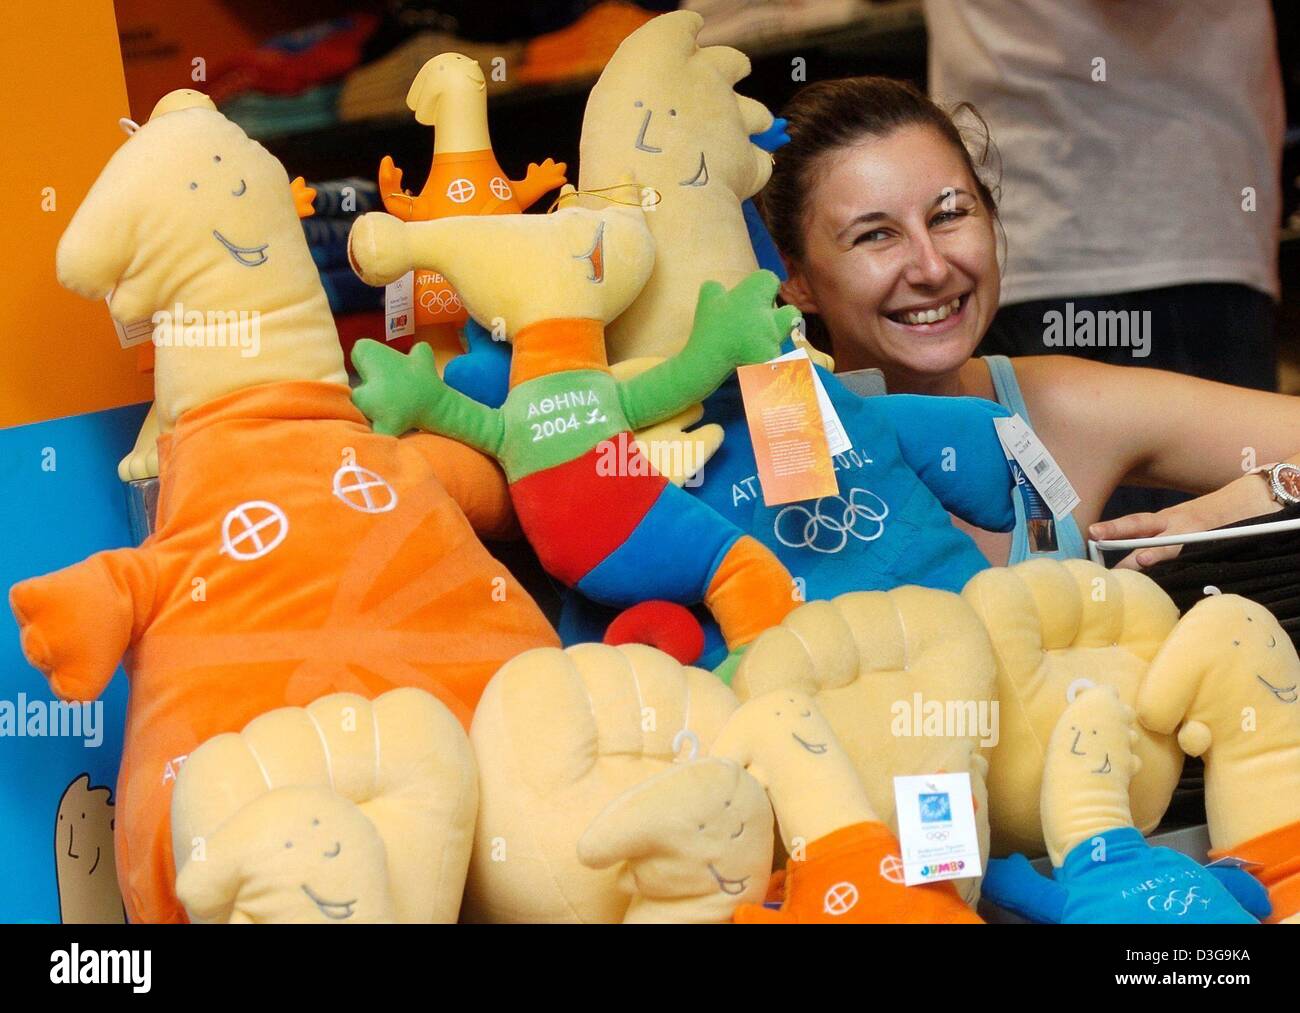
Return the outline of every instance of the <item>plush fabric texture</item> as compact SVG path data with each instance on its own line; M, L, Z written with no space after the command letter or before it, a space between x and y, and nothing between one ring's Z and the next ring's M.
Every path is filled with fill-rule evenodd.
M889 592L857 592L803 605L754 642L743 657L731 686L743 702L784 687L813 698L850 760L869 797L872 808L894 833L897 828L893 779L897 776L944 772L970 772L982 857L988 857L989 811L986 783L988 747L980 743L996 739L999 720L994 659L986 631L967 604L957 595L915 587L901 587ZM972 905L979 897L979 879L957 880L957 888Z
M172 840L179 877L177 891L192 921L233 922L454 922L458 914L471 849L478 794L476 765L465 730L447 707L425 692L405 687L369 699L348 692L321 697L303 708L280 708L257 717L239 733L224 733L204 742L190 755L177 779L172 808Z
M476 711L470 737L480 772L480 803L465 903L465 917L472 921L547 922L621 922L629 910L631 895L620 887L619 868L591 869L580 861L576 844L598 815L623 792L668 769L678 751L673 741L683 729L696 735L702 757L737 704L732 692L708 672L679 665L665 654L643 645L612 646L589 644L562 650L529 651L508 662L489 684Z
M646 217L658 251L654 272L633 303L610 325L608 336L611 362L647 355L668 356L680 350L690 335L695 298L703 282L715 281L730 289L758 268L740 202L758 193L771 174L771 156L749 140L773 126L773 115L757 101L737 94L733 86L750 72L749 58L730 46L699 47L695 41L703 20L694 12L677 11L656 17L623 40L592 89L585 110L579 151L580 191L615 187L629 179L636 185L612 196L639 201L650 189L659 194L654 209Z
M1209 835L1215 853L1236 855L1241 847L1264 854L1260 877L1274 892L1275 918L1284 919L1300 914L1300 898L1292 881L1300 850L1285 854L1295 837L1294 828L1300 820L1300 663L1294 645L1274 616L1265 607L1235 594L1209 595L1187 612L1154 659L1136 700L1140 723L1161 733L1175 733L1184 752L1203 759L1205 767L1205 802Z
M697 759L679 763L631 788L612 801L593 821L576 845L582 864L597 869L620 865L620 886L633 895L623 923L725 923L741 903L761 901L766 891L774 851L774 817L763 787L735 763L722 759Z
M809 843L803 861L790 860L773 902L779 899L779 907L749 904L741 906L733 916L736 924L981 924L983 920L964 903L951 882L904 886L898 842L887 826L877 822L866 822L840 829L826 837Z
M983 895L1001 906L1037 921L1080 923L1239 923L1256 921L1236 900L1239 895L1255 912L1268 913L1267 892L1247 874L1235 869L1205 869L1187 856L1167 848L1151 847L1131 824L1130 783L1140 764L1132 749L1138 740L1134 710L1122 701L1114 685L1081 688L1059 717L1048 744L1041 789L1043 831L1055 881L1040 876L1022 855L992 862Z
M790 858L779 910L748 906L737 910L735 921L812 922L980 922L950 884L905 888L897 841L877 816L853 761L812 697L798 689L786 687L765 692L745 702L729 719L712 744L712 754L741 763L766 789L776 814L783 843Z
M991 861L984 883L984 897L1033 921L1072 924L1252 924L1259 921L1243 904L1267 914L1268 902L1262 888L1238 869L1206 869L1186 855L1168 848L1151 846L1134 827L1120 827L1098 834L1072 848L1050 880L1036 872L1023 855Z
M182 921L185 916L175 894L168 815L176 776L188 755L212 736L240 730L261 713L345 690L368 698L405 685L437 695L466 725L481 688L505 660L526 649L556 644L554 633L522 587L478 542L474 531L503 536L515 528L504 479L491 461L453 441L426 436L399 441L375 434L351 404L337 336L282 165L191 93L124 142L77 211L59 246L59 279L74 290L97 298L112 288L112 312L125 320L180 306L204 318L181 342L155 342L161 476L155 534L139 548L105 552L53 574L18 583L9 594L25 653L64 700L94 700L104 689L125 654L130 685L124 753L118 782L115 850L123 899L132 921ZM246 309L261 321L257 354L247 356L206 312Z
M1041 806L1042 776L1049 740L1072 692L1086 684L1115 686L1124 705L1133 706L1153 658L1178 619L1170 599L1146 576L1131 570L1108 570L1085 560L1033 559L1012 567L988 569L975 575L961 594L987 628L997 666L1000 736L991 754L988 786L993 854L1003 855L1017 850L1033 856L1044 854ZM1133 823L1144 833L1154 829L1166 809L1182 768L1182 754L1172 736L1141 728L1133 750L1142 764L1129 786Z
M168 814L179 760L217 733L237 731L260 714L286 705L303 706L325 693L345 691L371 697L397 686L415 686L439 697L466 726L482 688L501 665L520 651L555 643L553 631L522 587L478 542L466 513L485 531L503 533L511 521L499 474L487 459L454 442L428 435L399 440L373 434L340 385L306 383L264 385L217 399L184 415L174 432L161 438L162 468L156 533L139 548L103 552L67 569L17 584L10 594L26 654L63 700L93 700L103 691L124 653L131 679L126 740L117 795L116 850L128 913L133 921L177 921L184 917L171 888Z
M718 620L729 648L734 650L780 619L794 604L791 578L773 554L717 517L655 471L634 443L633 431L673 417L711 392L737 365L773 357L797 315L795 308L772 309L778 281L769 272L756 272L729 293L713 282L701 287L691 339L678 354L625 380L616 379L606 364L602 324L634 295L649 266L642 212L616 208L598 212L572 207L551 216L507 216L402 225L367 215L353 231L353 259L364 277L382 278L408 261L442 270L458 286L476 318L508 296L525 316L504 316L513 346L510 392L500 409L491 409L455 391L442 381L427 350L403 356L377 342L359 342L352 359L363 379L353 398L381 432L400 433L414 426L453 437L501 461L521 525L548 573L608 605L626 607L654 597L686 605L703 600ZM489 241L493 251L512 250L487 278L460 273L477 263ZM534 291L542 304L568 302L579 315L547 318L521 298ZM449 230L461 243L445 250L437 242Z
M1239 842L1230 847L1212 850L1209 856L1213 861L1230 856L1256 863L1249 871L1267 890L1272 910L1266 921L1295 923L1300 917L1300 821L1277 828L1255 839Z
M1015 522L1013 479L991 420L1009 413L996 404L978 399L898 395L864 398L847 389L839 379L818 365L819 374L854 447L835 458L839 493L815 501L768 507L764 503L738 381L732 378L704 402L703 422L720 427L724 438L695 483L685 489L770 549L802 584L805 600L827 599L856 590L887 590L907 584L960 592L970 578L990 565L971 538L953 525L950 513L988 530L1010 530ZM559 623L566 644L600 638L613 615L609 610L570 595ZM714 654L704 655L704 665L721 660Z

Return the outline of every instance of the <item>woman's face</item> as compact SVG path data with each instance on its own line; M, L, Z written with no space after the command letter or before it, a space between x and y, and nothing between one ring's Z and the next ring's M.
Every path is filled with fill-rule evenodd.
M850 364L877 366L905 389L951 373L968 360L996 312L1000 282L993 221L960 154L933 128L914 125L830 154L820 167L806 208L804 259L790 265L790 278L782 293L803 311L819 313L833 337L835 355Z

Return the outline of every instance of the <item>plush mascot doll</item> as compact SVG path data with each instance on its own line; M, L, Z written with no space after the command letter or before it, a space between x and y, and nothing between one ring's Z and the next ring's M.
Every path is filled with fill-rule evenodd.
M547 192L565 183L565 165L548 158L539 165L530 164L523 180L509 180L494 158L488 125L486 81L479 63L459 53L443 53L426 62L413 81L405 101L419 123L435 129L433 160L421 193L413 196L402 188L402 172L388 155L381 162L378 179L381 197L387 212L405 221L422 221L455 215L516 214L527 209ZM441 369L451 357L461 353L458 331L468 318L462 301L446 279L435 272L424 270L415 272L415 312L416 340L430 344Z
M701 287L692 337L680 353L629 380L617 380L607 366L602 327L640 291L654 260L653 248L640 206L606 205L600 212L572 205L553 214L457 218L407 224L384 214L364 215L352 229L349 252L360 276L370 284L383 284L414 266L435 267L452 281L474 316L486 324L496 315L513 344L510 393L501 409L490 409L455 391L438 378L431 354L418 344L408 357L373 341L357 343L352 359L364 381L353 397L379 431L396 434L417 427L453 437L502 461L521 526L549 574L590 597L621 608L656 598L686 604L703 601L718 621L734 662L741 648L792 609L796 595L790 576L772 553L657 473L636 447L631 431L672 417L716 388L738 365L770 359L798 316L794 307L772 308L778 280L768 272L755 272L728 293L716 282Z
M352 693L329 694L304 707L283 707L257 717L239 733L224 733L206 741L189 756L177 779L170 816L179 897L192 921L230 923L449 923L457 920L470 855L478 798L477 769L466 732L447 708L423 690L402 687L370 700Z
M971 608L956 594L908 585L889 591L852 592L828 601L803 604L752 644L739 665L731 686L742 703L781 688L811 696L855 768L873 810L892 831L897 831L894 777L941 773L969 773L981 859L989 857L988 755L997 742L1002 719L997 701L996 664L986 631ZM974 908L979 898L980 878L969 877L953 881L959 894Z
M111 294L110 310L117 319L153 318L161 475L156 532L139 548L103 552L63 570L14 585L10 598L25 654L65 701L90 701L104 691L124 653L131 680L124 751L117 793L116 852L123 897L132 921L183 921L167 830L176 772L199 744L280 706L302 706L332 691L371 697L401 685L435 694L466 727L482 688L502 663L522 650L556 643L554 633L522 587L482 547L474 533L505 534L513 524L506 487L495 463L458 443L429 436L400 440L375 434L352 404L334 324L300 225L288 179L280 163L223 116L196 100L150 119L115 154L70 222L57 251L61 283L91 299Z
M704 422L722 427L723 443L689 491L772 550L805 586L807 600L828 599L845 592L914 584L959 592L969 577L989 565L972 540L953 526L950 514L985 529L1007 531L1015 525L1012 478L991 420L1009 413L996 404L975 399L906 396L862 398L838 381L822 361L817 371L852 445L835 459L839 491L818 500L770 507L765 505L738 382L732 378L705 402ZM645 288L608 329L611 362L650 361L676 353L687 340L696 293L704 279L732 286L758 266L742 203L761 189L771 174L772 156L755 142L775 148L783 138L767 108L733 89L750 71L749 59L731 47L697 45L702 18L690 10L658 16L624 40L593 88L584 115L580 149L580 191L606 192L628 174L654 207L645 217L656 244L656 266ZM560 621L565 642L600 638L614 614L573 600Z
M734 762L714 757L678 763L619 795L595 819L577 843L578 856L585 865L597 869L620 866L620 886L632 896L623 923L728 923L741 903L761 903L766 894L774 850L774 822L771 806L762 786Z
M1042 786L1043 831L1053 869L1051 880L1039 875L1022 854L992 861L984 880L984 897L1033 921L1078 924L1251 924L1270 910L1265 889L1247 873L1234 867L1207 868L1173 849L1150 846L1133 824L1129 800L1130 780L1141 764L1132 747L1138 741L1133 709L1121 702L1113 686L1083 687L1061 716L1048 743Z
M1293 643L1268 609L1241 596L1215 593L1190 608L1161 648L1138 692L1137 709L1140 722L1157 733L1177 733L1177 741L1188 755L1203 757L1205 768L1205 798L1212 858L1234 857L1250 864L1248 868L1269 890L1273 911L1270 921L1300 922L1300 661Z
M779 908L743 904L734 915L736 923L981 923L981 919L964 904L950 881L904 886L897 839L877 816L852 763L810 696L783 688L757 697L739 707L711 745L711 756L731 759L743 766L767 789L790 860L782 883L779 879Z
M1040 803L1047 742L1074 693L1084 682L1115 687L1124 703L1133 706L1155 656L1179 619L1173 602L1148 576L1128 569L1107 570L1091 561L1039 559L981 572L970 581L962 595L987 630L996 661L999 734L991 753L988 786L993 854L1004 856L1017 851L1036 858L1045 851ZM1129 784L1133 824L1144 834L1154 830L1166 810L1182 770L1183 756L1173 736L1141 727L1133 750L1142 762Z

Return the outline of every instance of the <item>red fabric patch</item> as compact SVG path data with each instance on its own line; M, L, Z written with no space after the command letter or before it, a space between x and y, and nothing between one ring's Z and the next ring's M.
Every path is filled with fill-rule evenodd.
M671 602L654 600L640 603L621 612L609 626L604 637L604 643L612 645L631 643L645 644L657 648L684 665L692 665L699 659L705 644L704 632L695 616L684 606Z
M595 447L577 459L521 478L509 487L521 528L547 572L571 587L623 544L665 488L667 480L654 472L626 432ZM613 451L606 444L617 443Z

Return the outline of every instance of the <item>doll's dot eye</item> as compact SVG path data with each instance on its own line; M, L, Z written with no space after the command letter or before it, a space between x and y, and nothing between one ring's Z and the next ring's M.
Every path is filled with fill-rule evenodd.
M313 826L319 826L320 822L318 818L313 818L312 823Z
M643 107L643 103L641 100L637 100L633 103L635 108L639 108Z
M703 831L705 828L705 824L701 824L697 826L699 831Z
M724 808L729 808L731 804L731 800L727 800L724 804Z
M1248 616L1246 618L1247 622L1252 622L1253 624L1253 618Z
M674 109L670 109L670 115L672 116L676 116L678 112Z
M63 821L65 818L64 814L60 813L59 816L59 821Z
M191 181L188 187L192 190L196 190L198 186L197 182Z
M1240 646L1240 642L1239 640L1235 640L1232 642L1234 646Z
M82 814L81 812L81 817L84 821L86 815L84 812Z
M222 159L220 155L214 155L212 160L216 163L221 163Z
M293 843L290 841L286 841L285 844L285 849L289 849L293 847Z

